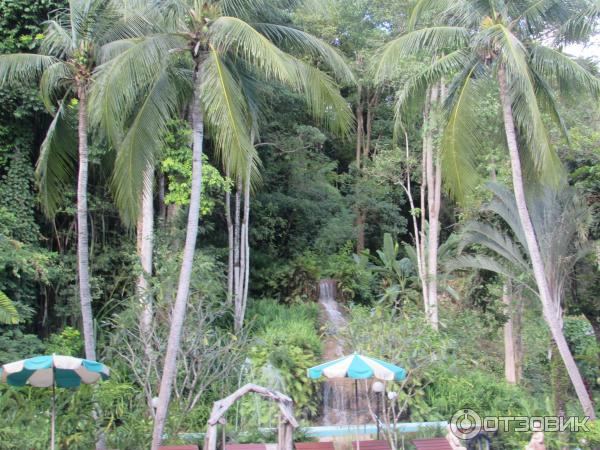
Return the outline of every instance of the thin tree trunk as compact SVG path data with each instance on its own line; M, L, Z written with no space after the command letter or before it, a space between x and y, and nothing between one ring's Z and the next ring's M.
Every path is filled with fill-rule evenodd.
M240 309L242 293L242 280L241 276L242 272L242 262L243 254L242 241L241 206L243 182L242 176L238 174L236 183L236 187L234 213L234 221L233 225L234 229L234 239L233 254L234 258L233 273L233 287L234 309L234 329L237 330L239 326L237 320L240 314Z
M158 178L158 217L161 222L162 220L163 226L166 219L167 211L167 206L165 203L165 192L166 186L165 177L163 173L159 169Z
M175 304L173 309L170 329L159 393L159 397L154 424L151 450L157 450L161 442L167 415L173 382L176 372L176 362L185 317L188 298L197 237L202 185L202 161L204 130L204 120L200 97L200 89L201 81L197 66L194 78L194 96L192 114L192 134L193 138L192 153L192 176L191 191L186 236Z
M501 64L498 70L498 78L505 130L511 161L513 186L517 209L524 233L545 318L564 363L585 415L592 419L596 418L594 407L589 393L585 387L583 379L570 350L564 335L560 318L560 305L554 302L560 299L553 299L547 281L542 258L536 235L530 217L526 201L516 130L513 118L512 107L507 84L505 69Z
M140 328L144 341L144 351L149 364L153 358L153 350L151 346L151 329L153 317L153 300L151 288L151 280L153 268L154 214L153 196L154 166L148 165L143 176L144 182L141 203L140 219L138 225L138 230L139 254L142 271L138 278L137 289L137 294L142 306L140 318Z
M225 211L228 234L228 266L227 289L227 300L230 305L233 301L233 288L234 266L234 231L231 215L231 194L229 190L225 194ZM228 163L226 170L226 178L230 180L230 168Z
M87 200L88 164L87 119L87 90L85 86L81 86L78 90L79 103L78 124L78 135L79 167L77 187L77 247L80 301L82 318L85 355L87 359L96 360L96 356L91 293L89 269L88 211Z
M420 234L421 256L421 271L423 275L422 288L422 292L425 316L429 322L430 313L429 310L428 277L427 279L428 271L427 265L428 257L428 249L426 245L427 241L427 221L426 200L429 190L427 172L429 152L427 151L428 145L428 132L423 133L422 146L421 174L420 195L420 201L421 225ZM428 126L431 107L431 88L426 91L424 110L423 108L423 126L426 127Z
M248 297L249 281L249 257L250 253L249 240L249 229L250 207L250 190L251 186L250 182L251 170L251 166L249 163L248 165L245 182L244 193L243 235L244 259L243 287L241 310L239 319L240 327L239 332L242 329L244 320Z
M415 205L411 190L412 190L411 178L410 174L412 169L408 165L410 155L408 135L405 130L404 134L405 140L405 146L407 166L406 173L406 187L403 186L408 198L411 211L411 216L413 225L415 245L415 249L417 261L418 276L422 286L426 286L426 276L424 271L423 256L421 252L421 238L418 226L418 223L415 211Z
M507 383L515 384L518 382L516 359L517 348L516 350L514 323L513 319L514 315L512 289L510 281L506 281L503 286L503 292L502 299L505 306L505 311L508 319L504 325L504 330L505 376Z
M358 182L360 182L362 165L362 158L365 138L364 133L364 109L362 92L363 92L362 86L359 83L357 90L357 97L356 116L357 120L356 149L356 162ZM357 254L364 250L365 246L365 231L364 227L366 216L360 207L357 207L356 214L357 246Z
M439 238L439 215L441 196L441 171L439 157L435 154L434 143L435 111L438 100L439 91L436 85L431 90L430 108L426 132L427 138L426 144L427 160L426 168L427 172L427 204L429 229L427 235L427 266L428 320L433 329L438 330L439 326L438 311L437 284L437 273Z

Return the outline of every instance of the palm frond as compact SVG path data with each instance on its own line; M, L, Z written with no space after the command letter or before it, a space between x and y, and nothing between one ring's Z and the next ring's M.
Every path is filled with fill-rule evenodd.
M246 61L266 78L276 80L288 84L297 83L290 69L288 56L274 45L270 40L247 23L235 17L220 17L210 26L210 44L218 54L228 54L239 57Z
M524 257L521 249L507 234L500 231L496 228L486 223L478 222L470 222L465 226L461 244L464 248L470 245L481 245L494 252L515 267L521 270L529 270L530 266Z
M464 254L448 260L444 265L444 270L448 272L453 272L458 270L473 269L490 271L514 280L518 279L518 274L509 268L503 265L492 257L483 255L470 255Z
M117 153L111 183L116 204L122 218L127 226L134 226L138 216L141 194L144 186L153 183L153 179L144 178L141 174L148 174L146 167L154 167L159 160L161 152L168 129L169 122L178 116L179 111L191 93L191 85L186 78L172 71L168 64L162 64L152 83L140 93L140 98L132 113L133 117L129 120L121 142L116 142Z
M217 51L212 47L210 55L201 68L201 83L200 93L207 129L214 142L223 165L230 168L232 175L243 179L247 171L248 164L255 166L260 163L254 146L250 139L250 129L252 122L244 94L239 83L234 77Z
M539 28L548 23L546 20L549 14L557 5L557 0L533 0L533 1L526 3L524 8L522 2L512 2L508 3L510 15L515 18L511 20L511 27L522 26L527 26L532 33L536 32Z
M567 20L562 23L556 35L556 39L557 43L572 43L579 42L588 43L590 37L597 29L600 17L600 0L591 0L586 3L585 7L579 9L569 16Z
M457 2L454 0L417 0L414 5L410 13L407 28L409 31L413 31L426 14L432 15L434 14L438 14L447 10Z
M382 49L376 69L376 79L380 82L393 77L397 69L398 61L410 56L417 56L423 53L430 55L441 55L461 48L467 45L469 36L468 30L462 27L442 26L436 26L422 29L410 32L386 44Z
M51 56L32 54L24 54L19 53L15 54L8 54L0 55L0 86L20 86L24 84L32 84L38 82L45 69L58 61L57 59Z
M552 119L559 128L564 138L569 142L569 136L566 124L561 113L560 114L559 106L552 89L548 82L538 73L532 67L532 78L535 84L535 91L539 106L544 111L549 114Z
M341 136L347 137L351 130L354 122L352 110L350 106L340 93L337 85L329 76L315 68L295 58L289 58L290 63L293 67L295 71L299 86L297 90L303 95L309 111L312 117L331 131Z
M498 25L489 30L495 34L495 40L501 49L501 62L506 70L509 93L512 103L514 117L518 131L525 141L527 145L520 149L527 153L533 164L535 172L539 178L550 185L557 185L563 177L564 172L560 161L556 153L551 146L547 130L543 122L542 117L534 87L535 83L531 72L529 68L527 51L521 42L505 26Z
M531 51L531 65L534 70L541 75L564 96L570 95L588 94L595 98L600 98L600 80L579 64L567 55L555 49L542 45L534 45Z
M76 133L77 117L77 107L66 104L67 96L60 104L56 113L50 125L40 149L40 153L36 167L40 199L43 210L48 217L53 217L60 206L67 188L73 181L76 175L77 151L77 138Z
M7 295L2 291L0 291L0 323L14 325L19 324L20 318L17 310L13 303Z
M100 65L104 64L115 58L125 52L131 49L137 44L137 39L126 39L116 40L102 46L98 51L97 58L99 66Z
M184 47L185 43L180 37L167 34L159 34L140 39L130 40L134 45L129 46L116 56L100 66L95 73L95 82L92 87L90 94L89 122L92 127L102 129L112 144L116 146L120 143L127 120L134 116L143 92L148 92L151 86L155 83L167 62L172 61L173 55L170 50ZM122 43L123 48L127 45Z
M284 47L294 49L312 56L322 58L323 62L329 67L334 75L340 82L349 83L354 83L355 79L352 72L341 55L332 47L320 39L310 34L300 30L282 25L260 23L253 25L256 29L264 34L279 47Z
M499 183L490 183L486 183L486 188L491 191L494 195L493 199L483 207L484 211L492 212L501 218L510 228L513 234L516 238L518 242L523 248L527 248L527 245L520 218L518 214L513 191L506 186Z
M456 95L452 97L451 109L443 132L441 144L441 163L443 168L445 188L456 198L460 200L464 199L469 191L476 185L478 177L474 162L474 157L478 148L478 142L476 136L477 119L474 115L474 106L478 100L474 86L473 74L477 69L477 62L466 68L457 78L460 88L456 88Z
M48 111L53 112L58 99L63 98L66 91L70 88L73 81L73 75L70 70L69 66L61 61L58 61L45 69L40 80L40 94L45 106Z
M44 38L41 43L40 49L43 54L50 55L63 60L69 58L75 49L75 44L72 40L72 36L70 30L64 20L50 20L46 22L46 28Z
M395 111L396 116L396 120L401 120L406 115L407 109L411 106L414 99L421 99L424 97L428 87L438 82L444 78L452 75L469 64L472 57L470 52L466 49L460 49L436 59L424 69L404 83L397 95Z

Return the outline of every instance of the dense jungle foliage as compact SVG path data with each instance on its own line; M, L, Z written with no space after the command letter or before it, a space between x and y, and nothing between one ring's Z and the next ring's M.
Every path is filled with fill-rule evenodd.
M531 75L550 67L548 81L536 78L532 97L544 105L539 118L528 117L522 99L515 100L517 144L528 150L522 156L527 204L560 318L560 327L584 385L576 387L546 316L524 227L519 219L513 188L514 178L503 118L502 77L483 73L511 60L500 43L479 67L468 58L488 51L474 36L491 35L504 17L480 12L486 3L501 9L510 1L311 0L187 2L207 16L205 28L234 14L294 56L295 68L321 87L313 95L272 74L259 77L252 64L268 73L283 70L230 42L215 49L240 53L223 59L231 89L248 101L237 109L254 155L240 151L248 165L238 169L232 141L222 141L223 134L233 126L205 95L206 127L197 237L182 328L163 443L200 442L214 402L250 382L289 394L302 427L320 425L323 412L322 384L308 380L305 370L324 361L328 339L343 342L348 353L357 351L391 361L407 369L409 378L388 388L398 391L401 422L448 421L455 411L468 407L483 415L538 416L589 416L581 401L581 389L600 412L600 86L597 59L579 47L596 39L600 5L592 0L512 2L527 12L512 22L525 46L533 46ZM102 125L90 124L87 201L90 288L96 358L111 368L111 379L102 384L58 391L58 449L92 449L101 432L109 449L150 449L158 396L181 282L190 198L194 196L192 72L205 75L184 47L170 52L174 61L163 81L184 73L190 80L173 82L183 100L165 107L152 145L134 140L129 156ZM61 113L75 117L81 102L73 90L56 100L65 83L59 74L47 100L36 82L8 83L7 59L0 59L0 365L44 353L86 357L78 261L78 204L75 126L51 144L70 149L49 156L70 166L56 185L58 202L48 215L42 169L47 134ZM51 390L0 385L0 449L48 449ZM48 51L49 22L85 0L0 0L0 55ZM234 442L275 441L276 410L267 403L248 397L229 410L226 434ZM142 31L149 35L168 25L149 12L150 22L118 37L91 74L91 88L121 73L118 64L103 72L100 63L130 53ZM458 29L456 15L443 16L444 6L469 4L484 23L460 16L467 35L428 35L419 41L392 42L415 29L442 25ZM600 447L600 422L591 420L587 433L545 433L547 449ZM333 279L347 327L334 334L319 303L319 280ZM121 138L136 124L154 85L132 92L129 116L115 119ZM143 265L142 188L152 185L150 275ZM493 449L524 449L532 434L501 430L490 436ZM460 195L444 155L473 146L456 160L472 187ZM432 278L421 267L432 252L429 242L436 246L435 320L425 292ZM550 168L552 156L535 158L536 147L524 122L540 128L558 164ZM115 175L118 166L143 167L135 152L153 152L151 174ZM544 43L557 54L573 54L577 68L534 49ZM472 87L460 86L460 75L467 66L474 71ZM153 2L134 0L131 6L142 15ZM145 298L152 298L151 319L144 324ZM438 181L442 186L439 200L426 197ZM508 343L514 350L511 376L506 364ZM267 23L308 33L287 35ZM248 272L240 292L233 274ZM424 11L418 24L409 19L420 6ZM434 242L429 239L434 219L439 226ZM427 54L427 45L441 47L435 55ZM131 190L115 186L131 178ZM326 58L330 47L340 61ZM131 193L134 206L123 207ZM445 434L445 430L431 430L427 435ZM228 40L235 30L217 36ZM457 105L464 94L468 107ZM580 36L573 31L585 21Z

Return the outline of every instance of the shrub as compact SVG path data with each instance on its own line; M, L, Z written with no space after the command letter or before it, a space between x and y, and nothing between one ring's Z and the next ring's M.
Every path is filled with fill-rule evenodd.
M322 350L322 346L318 331L318 310L316 304L293 304L289 306L281 305L270 299L255 301L250 310L250 315L255 317L254 328L254 339L248 353L249 372L246 377L252 382L278 390L288 395L294 400L297 416L309 418L316 414L318 407L317 385L307 379L307 368L318 364ZM242 400L242 415L246 420L254 416L253 427L276 423L276 408L263 401L250 398Z

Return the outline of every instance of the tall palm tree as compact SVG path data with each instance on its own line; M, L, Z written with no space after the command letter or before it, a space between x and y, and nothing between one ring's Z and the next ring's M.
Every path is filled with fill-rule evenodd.
M586 204L578 198L574 189L566 187L559 192L541 187L528 193L528 205L536 235L542 244L540 248L550 289L554 294L555 307L561 321L565 292L570 283L577 263L594 251L587 239L587 230L590 220L590 211ZM486 222L472 221L465 226L462 235L461 254L447 262L445 266L448 271L468 268L493 271L505 279L505 294L510 294L510 287L523 288L535 296L540 296L535 280L523 228L517 214L514 194L506 187L495 184L488 185L495 197L484 209L502 220L511 229L508 233ZM506 362L513 382L517 381L514 357L517 349L511 348L518 336L505 336L507 347ZM478 253L462 252L465 248L480 248ZM509 323L513 315L509 310Z
M106 47L111 42L135 35L136 24L142 23L133 16L125 24L113 2L100 0L74 0L69 2L67 9L58 11L55 18L49 21L38 54L16 54L0 55L0 86L39 82L41 95L46 106L54 116L41 147L37 168L42 206L49 217L56 213L67 187L72 180L77 163L77 237L78 281L86 359L96 360L89 270L87 184L88 176L88 103L93 71L107 56Z
M116 55L99 70L97 76L98 89L93 94L95 123L102 124L108 135L119 147L113 179L116 202L125 220L135 221L142 187L152 181L142 176L146 167L156 161L160 150L160 137L165 134L168 120L184 106L188 109L192 128L192 183L186 235L176 298L173 309L153 432L152 449L157 449L160 444L165 423L176 366L177 353L185 315L196 243L201 196L202 158L206 129L218 154L233 176L244 180L248 165L257 168L258 160L251 136L254 103L249 93L255 79L279 83L305 96L310 112L331 128L344 135L351 125L351 112L331 77L283 50L301 50L325 60L334 75L344 81L352 81L352 75L337 52L313 36L289 27L256 21L265 5L265 0L241 2L237 0L206 1L184 0L156 1L157 28L143 38L123 41L113 47Z
M425 15L436 18L438 25L415 29L389 43L383 50L378 67L378 77L381 81L394 75L397 59L425 54L434 57L430 65L410 80L398 94L397 112L403 115L414 99L422 97L427 87L442 80L450 81L446 102L447 122L442 138L444 175L448 189L460 198L475 182L477 177L472 157L477 150L476 128L472 110L483 78L492 77L497 81L505 132L512 170L512 179L518 214L523 230L544 315L564 362L585 414L595 418L593 405L564 336L556 306L555 293L551 290L545 270L539 241L532 223L525 195L524 176L543 178L547 184L557 185L563 177L560 161L550 145L547 131L542 119L542 111L546 111L564 128L557 106L556 95L588 93L600 98L600 83L594 76L564 53L544 44L551 38L566 39L564 28L568 23L570 39L581 37L587 31L580 29L589 22L569 20L582 14L576 7L587 6L589 2L566 2L555 0L495 1L467 0L418 0L410 21L411 27L415 27Z

